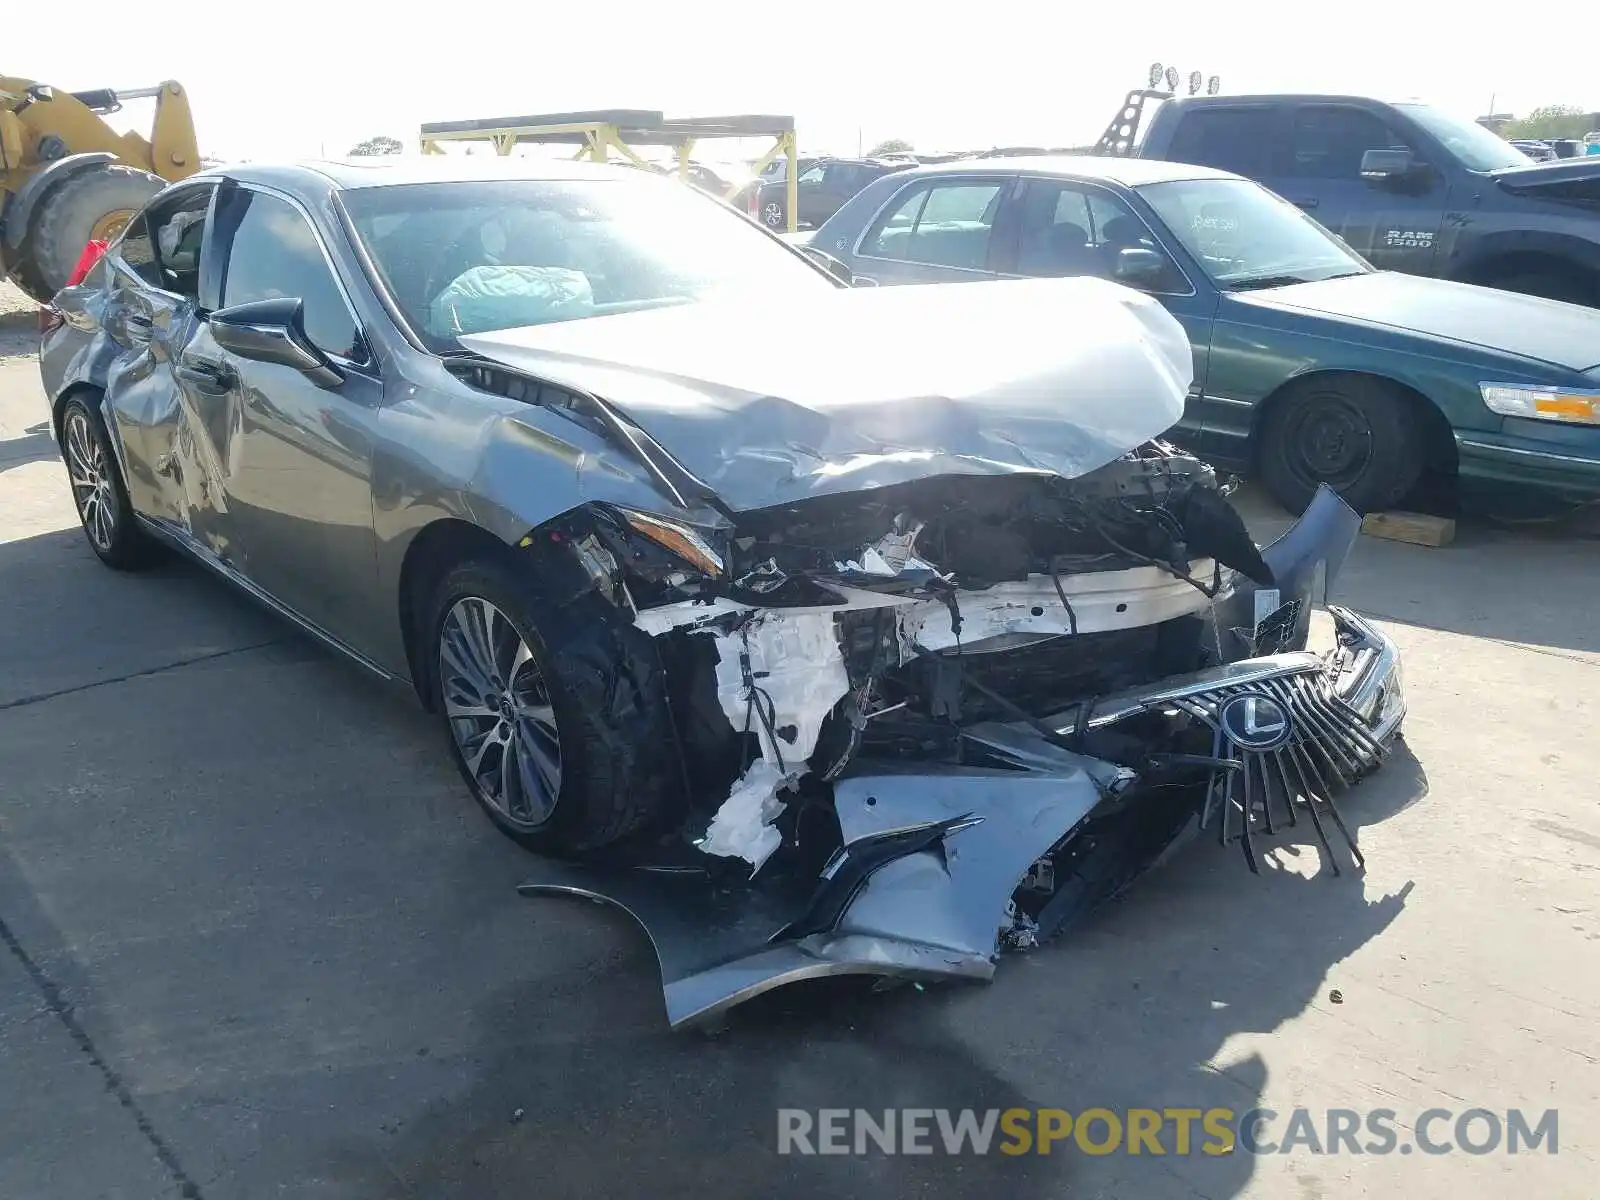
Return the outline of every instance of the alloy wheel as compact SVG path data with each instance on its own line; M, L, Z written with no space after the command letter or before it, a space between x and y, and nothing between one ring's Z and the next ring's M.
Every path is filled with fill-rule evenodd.
M67 418L65 445L69 480L82 524L93 545L103 553L111 552L117 529L117 501L108 458L100 439L96 437L86 414L75 408Z
M561 786L561 760L559 732L548 688L525 640L510 621L496 606L481 597L467 596L455 602L444 617L439 640L439 665L443 706L461 758L483 801L516 828L533 829L545 823L554 811Z

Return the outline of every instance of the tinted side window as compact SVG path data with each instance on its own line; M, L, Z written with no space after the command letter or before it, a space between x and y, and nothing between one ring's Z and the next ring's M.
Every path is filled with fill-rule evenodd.
M1404 148L1404 143L1375 115L1359 108L1331 105L1306 105L1295 113L1289 149L1281 169L1284 175L1297 178L1359 179L1362 156L1369 149Z
M829 166L826 170L825 177L826 185L833 190L844 190L854 186L862 169L855 164L837 163Z
M1022 275L1057 277L1086 275L1114 279L1120 251L1126 248L1143 248L1164 254L1144 223L1118 195L1074 183L1028 180L1020 208L1017 272ZM1157 282L1154 291L1173 290L1184 287L1181 276L1169 265L1167 278Z
M163 283L155 260L154 243L150 234L147 215L141 212L128 223L117 249L117 256L145 282L154 287L162 287Z
M987 269L991 232L1001 193L1010 180L942 183L909 190L882 216L864 241L859 252L864 255L977 270Z
M1260 177L1268 168L1268 147L1271 143L1275 110L1263 107L1219 107L1198 109L1179 116L1177 129L1165 157L1173 161L1209 166L1249 177Z
M296 297L302 301L304 330L312 342L327 353L351 359L362 358L358 330L307 218L287 202L261 192L245 192L240 198L246 205L231 240L220 299L225 307L266 299Z

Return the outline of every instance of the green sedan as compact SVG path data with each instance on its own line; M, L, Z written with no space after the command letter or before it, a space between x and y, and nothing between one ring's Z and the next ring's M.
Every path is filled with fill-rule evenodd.
M1099 275L1158 296L1187 329L1195 355L1195 383L1175 437L1219 466L1253 475L1296 512L1325 481L1362 512L1392 507L1411 494L1425 474L1454 479L1464 505L1498 512L1552 509L1600 498L1600 311L1469 285L1377 270L1292 205L1253 182L1208 168L1133 159L1032 157L952 164L897 173L869 185L814 233L806 249L832 258L859 283L927 283L1023 276Z

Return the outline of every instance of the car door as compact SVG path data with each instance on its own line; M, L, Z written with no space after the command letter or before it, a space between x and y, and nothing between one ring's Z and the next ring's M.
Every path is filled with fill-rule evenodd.
M1379 268L1431 274L1435 243L1446 205L1446 183L1422 161L1418 150L1376 113L1353 104L1305 103L1293 108L1286 138L1280 144L1270 185ZM1402 178L1368 180L1361 176L1362 159L1367 150L1402 149L1411 151L1416 166Z
M200 279L216 183L207 182L166 192L132 220L107 258L112 272L112 296L102 316L102 325L123 350L107 370L106 406L120 451L131 504L141 515L230 565L241 557L226 499L227 466L239 424L223 400L197 393L182 364L189 347L203 331Z
M850 257L855 274L881 284L969 281L996 277L993 262L996 224L1008 191L1018 183L1015 175L982 175L929 176L912 181L893 195L869 223Z
M1197 292L1171 249L1152 225L1119 190L1101 184L1061 178L1024 177L1003 227L993 261L1001 273L1030 277L1091 276L1124 283L1157 298L1184 328L1191 344L1194 362L1194 379L1179 426L1197 438L1203 425L1204 392L1217 299L1209 289ZM1122 278L1121 256L1123 250L1145 251L1160 257L1161 263L1140 278Z
M219 310L266 299L298 298L303 332L333 366L339 382L327 384L289 366L250 360L222 349L206 329L193 339L180 361L199 389L239 414L240 431L233 441L228 500L237 534L245 548L247 579L285 607L345 645L360 647L376 601L376 552L372 518L371 461L382 390L378 368L349 297L348 286L329 255L324 236L301 205L288 196L254 184L227 188L218 198L214 219L220 268L217 292Z

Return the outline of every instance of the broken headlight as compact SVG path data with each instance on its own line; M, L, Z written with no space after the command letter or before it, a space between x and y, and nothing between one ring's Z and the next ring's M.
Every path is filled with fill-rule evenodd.
M725 569L725 556L706 532L691 526L639 511L618 507L615 511L634 531L665 549L711 578L720 578Z

